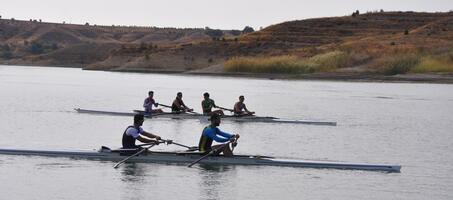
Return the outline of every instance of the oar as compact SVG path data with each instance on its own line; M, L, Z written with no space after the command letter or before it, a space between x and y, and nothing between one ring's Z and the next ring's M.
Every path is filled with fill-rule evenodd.
M193 151L198 150L198 147L196 146L192 146L192 147L185 145L175 142L172 140L162 140L164 141L168 144L175 144L175 145L183 147L188 148L189 151ZM170 141L172 142L169 142Z
M233 109L223 108L225 107L216 106L216 107L221 109L224 110L231 112L235 112L234 111Z
M158 105L164 107L169 108L173 108L170 106L166 105L158 103L157 102Z
M157 144L150 144L150 146L145 148L144 148L136 153L132 154L134 155L129 156L126 158L120 161L114 165L114 168L118 168L119 166L120 165L125 162L131 158L140 154L152 147L156 145Z
M188 148L189 151L193 151L198 150L198 147L196 146L192 146L192 147L181 144L174 142L172 142L172 144L176 144L175 145L183 147Z
M205 158L213 154L218 150L225 147L231 143L231 141L228 142L223 144L219 146L217 147L219 148L213 149L207 154L201 157L195 161L189 164L188 167L192 167L195 164L199 162Z
M193 111L189 111L185 109L186 112L194 114L198 114L200 115L202 114ZM172 107L167 105L158 103L158 105L163 107L172 108Z

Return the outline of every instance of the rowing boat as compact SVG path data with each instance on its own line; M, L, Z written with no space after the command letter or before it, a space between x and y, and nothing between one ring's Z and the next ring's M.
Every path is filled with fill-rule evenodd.
M143 114L147 118L156 118L179 119L196 119L202 121L208 121L209 116L200 114L188 113L159 113L153 114L145 113L144 111L134 110L134 112L119 112L111 111L91 110L87 109L75 108L74 110L79 113L96 114L110 115L125 116L132 116L138 113ZM237 122L248 122L271 123L277 123L298 124L321 125L336 126L336 122L317 121L301 120L290 120L277 118L273 117L253 116L243 116L226 115L222 116L222 120Z
M402 166L398 165L372 164L358 163L351 163L327 161L298 160L294 159L285 159L265 156L247 155L236 155L229 157L220 155L216 156L210 156L200 161L200 164L233 165L275 166L290 167L317 168L339 169L360 170L381 171L390 172L400 172ZM104 160L117 162L130 155L132 155L129 153L137 150L133 149L110 150L108 147L103 147L98 151L62 151L40 150L1 149L0 150L0 154L13 155L41 156L58 157L65 157L83 159ZM192 163L204 155L197 152L176 152L150 151L129 159L128 162L153 163L178 163L183 164Z

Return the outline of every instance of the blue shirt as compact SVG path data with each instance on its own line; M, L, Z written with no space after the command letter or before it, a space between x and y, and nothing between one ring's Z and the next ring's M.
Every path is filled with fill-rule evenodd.
M205 128L202 134L202 135L211 139L217 142L226 142L230 140L233 136L234 135L224 132L222 132L219 128L215 127L210 127L210 126L206 128Z

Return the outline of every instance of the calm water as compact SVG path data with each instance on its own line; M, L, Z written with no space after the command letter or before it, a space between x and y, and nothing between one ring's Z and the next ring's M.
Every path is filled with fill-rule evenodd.
M246 166L202 167L188 168L182 165L148 164L126 164L117 169L113 169L114 162L108 162L55 158L0 155L0 199L172 199L421 199L453 199L453 85L392 83L360 83L313 81L293 81L191 76L83 71L78 69L0 66L0 148L47 149L58 150L98 149L102 144L114 148L120 146L122 132L133 120L129 117L77 114L72 108L81 108L120 111L129 111L140 108L148 90L155 90L155 100L168 105L179 91L183 91L185 103L199 111L203 92L208 91L219 106L231 107L239 95L246 95L246 105L260 115L296 119L305 119L339 122L337 127L325 126L274 124L250 124L224 123L220 126L226 131L241 134L240 143L235 152L239 154L255 154L306 159L398 164L403 166L401 173L391 173L339 170ZM184 144L196 146L201 130L206 125L194 120L161 120L145 120L145 129ZM159 145L155 150L182 150L176 146Z

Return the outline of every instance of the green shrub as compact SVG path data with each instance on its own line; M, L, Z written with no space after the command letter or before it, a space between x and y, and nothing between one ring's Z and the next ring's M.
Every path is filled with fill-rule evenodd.
M389 75L404 74L408 72L420 62L420 56L415 54L411 54L407 55L400 55L392 57L389 58L384 61L383 66L382 65L384 74Z

